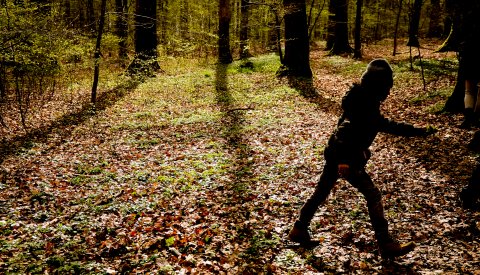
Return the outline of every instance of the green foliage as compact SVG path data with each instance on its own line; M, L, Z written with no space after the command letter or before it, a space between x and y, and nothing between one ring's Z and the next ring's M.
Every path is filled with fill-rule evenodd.
M278 69L280 65L280 61L279 57L275 54L269 54L256 57L250 58L246 60L235 61L229 68L229 72L250 73L256 72L269 73L275 73Z

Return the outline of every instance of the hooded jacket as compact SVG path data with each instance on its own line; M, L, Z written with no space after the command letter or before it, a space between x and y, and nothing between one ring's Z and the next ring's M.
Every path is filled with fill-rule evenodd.
M410 124L401 122L400 123L386 118L380 113L380 106L381 102L375 96L375 92L367 89L355 83L342 99L342 105L343 113L340 117L336 128L329 139L327 147L325 150L325 156L327 161L334 161L339 164L346 164L356 167L363 167L366 163L370 155L369 148L373 142L378 132L382 132L404 136L418 136L426 134L424 128L417 128Z

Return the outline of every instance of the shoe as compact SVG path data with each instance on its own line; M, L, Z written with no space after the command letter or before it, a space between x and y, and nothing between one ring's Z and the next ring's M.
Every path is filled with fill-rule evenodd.
M464 120L460 125L459 127L462 129L470 129L473 125L475 121L475 117L474 112L472 108L466 108L464 112Z
M288 239L293 242L300 243L307 243L311 241L311 237L308 231L308 227L299 225L299 224L298 220L294 225L292 229L290 231L288 235Z
M316 240L312 240L310 235L308 231L308 227L302 225L297 220L294 225L292 229L290 231L288 235L288 239L293 242L298 243L301 247L309 249L311 249L319 245L320 241Z
M402 256L405 255L414 250L415 246L416 246L414 242L410 242L403 244L401 244L396 241L391 241L380 245L380 251L381 257L385 259L389 259Z
M459 128L464 129L468 129L472 128L472 127L474 123L471 119L466 118L459 126Z

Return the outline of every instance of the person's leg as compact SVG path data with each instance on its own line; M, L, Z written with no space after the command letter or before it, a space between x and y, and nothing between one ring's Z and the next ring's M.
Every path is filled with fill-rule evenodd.
M351 184L358 189L359 192L363 194L367 202L368 211L382 257L389 258L405 255L413 250L416 245L412 242L404 244L400 244L391 237L388 231L388 223L385 217L381 193L372 181L369 175L362 169L361 169L355 173L348 179Z
M388 223L384 215L384 210L382 202L382 196L380 191L375 185L372 181L369 175L362 169L353 174L348 180L365 198L367 203L368 211L373 228L375 232L376 239L380 242L385 242L390 240L390 236L388 232Z
M298 218L289 234L289 239L293 241L301 243L310 241L310 236L308 232L308 228L313 217L318 208L327 198L335 184L338 178L338 170L337 165L329 164L328 165L328 161L324 168L316 187L314 192L305 203L300 210L300 213Z
M464 120L461 125L462 128L470 128L470 127L474 121L474 109L476 109L475 104L476 106L476 97L477 89L475 86L474 82L470 79L466 79L465 82L465 86L464 107Z

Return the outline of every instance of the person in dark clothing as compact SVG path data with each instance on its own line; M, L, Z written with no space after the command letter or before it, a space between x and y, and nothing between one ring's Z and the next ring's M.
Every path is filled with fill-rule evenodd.
M459 50L459 58L461 73L464 78L465 91L464 102L464 120L460 126L462 128L469 128L472 126L478 126L480 114L480 90L479 86L480 74L478 70L480 63L480 22L478 19L478 15L480 12L480 2L477 0L468 0L461 5L464 9L460 14L460 19L461 25L458 36L460 41Z
M324 168L314 192L302 207L298 218L288 236L290 240L305 246L313 246L319 243L312 241L308 229L310 223L317 209L327 198L339 177L343 177L363 194L366 200L370 218L373 226L381 255L385 258L390 258L403 255L413 250L415 243L400 244L392 238L388 231L388 223L384 215L381 193L365 170L365 166L370 156L369 148L379 131L404 136L425 136L431 133L425 128L418 128L406 123L399 123L386 118L380 113L380 105L388 96L393 85L393 71L386 59L375 59L368 64L366 71L362 75L360 84L354 84L342 99L343 114L339 118L337 126L330 138L324 152L326 162Z

